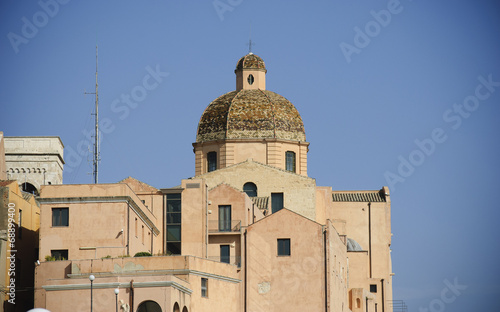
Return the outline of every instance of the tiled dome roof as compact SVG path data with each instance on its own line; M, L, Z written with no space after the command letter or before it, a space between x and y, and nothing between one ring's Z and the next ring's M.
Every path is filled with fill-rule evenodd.
M263 60L258 56L252 53L250 53L240 58L236 66L236 71L244 69L260 69L266 71L265 64Z
M274 138L299 141L305 141L305 133L303 123L300 114L292 103L282 96L267 90L253 89L251 90L245 89L238 91L233 91L225 94L214 100L205 110L200 120L198 127L196 142L202 142L226 139L249 139Z

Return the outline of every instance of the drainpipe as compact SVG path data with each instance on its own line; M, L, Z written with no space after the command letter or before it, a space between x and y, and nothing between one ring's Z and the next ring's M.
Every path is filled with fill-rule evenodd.
M206 242L206 247L205 256L208 260L208 244L209 240L208 229L208 186L209 185L205 184L205 197L206 215L206 222L205 226L206 230L206 238L205 236Z
M127 250L127 255L130 255L130 249L129 251L130 245L129 247L130 241L130 206L127 202L127 246L126 244Z
M385 312L385 305L384 290L384 279L381 279L381 286L382 290L381 288L382 294L382 312Z
M130 283L130 295L129 299L130 303L130 308L133 312L135 310L134 305L134 286L133 284L134 280L131 280Z
M328 270L327 251L327 231L325 228L323 231L324 255L324 281L325 287L324 285L325 295L325 312L328 312Z
M372 253L371 234L371 202L369 202L368 205L368 225L369 251L369 266L370 278L372 278Z
M244 264L245 268L244 275L245 282L244 280L244 311L246 312L247 310L247 268L247 231L245 228L244 237L244 249L245 253L244 258L245 259Z

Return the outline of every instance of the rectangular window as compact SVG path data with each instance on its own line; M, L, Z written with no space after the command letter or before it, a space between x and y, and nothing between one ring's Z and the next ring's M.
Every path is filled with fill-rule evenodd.
M137 239L138 235L138 220L139 219L135 218L135 236Z
M177 193L173 194L166 194L166 218L165 222L166 226L166 244L167 254L181 254L181 224L182 220L181 209L181 193Z
M53 257L57 260L68 260L68 250L51 250L51 256Z
M271 193L271 199L272 213L274 213L282 209L283 207L283 193Z
M287 151L286 154L286 170L292 172L296 173L296 158L295 153L291 151Z
M208 298L208 279L206 278L201 278L201 296L205 298Z
M69 208L52 208L52 226L69 226Z
M376 293L377 291L377 285L375 284L371 284L370 287L370 292L372 293Z
M227 232L231 231L231 206L229 205L223 205L219 206L219 231L223 232Z
M207 153L207 171L209 172L213 171L217 169L217 153L215 152L211 152Z
M230 263L230 246L228 245L220 245L220 262L226 263Z
M279 239L277 240L278 246L278 256L289 256L291 255L290 244L290 239Z

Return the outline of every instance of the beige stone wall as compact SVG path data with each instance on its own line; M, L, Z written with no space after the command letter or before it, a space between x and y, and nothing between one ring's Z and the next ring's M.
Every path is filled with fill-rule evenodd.
M40 260L51 254L51 250L67 249L69 259L87 259L130 254L132 256L138 252L145 251L155 253L155 247L153 237L160 234L154 224L156 219L126 184L91 184L89 185L58 185L43 186L40 199L41 205L40 250ZM69 208L69 226L52 226L52 208L65 208ZM89 249L80 249L86 247L92 247Z
M181 186L183 189L181 195L182 214L181 215L182 220L181 235L182 242L181 251L183 255L191 255L199 257L205 257L206 251L206 226L207 204L207 187L204 180L200 179L193 179L191 180L182 180Z
M247 262L248 311L323 311L325 306L324 261L324 255L322 226L314 222L285 209L263 219L247 228ZM291 245L291 256L277 256L277 238L289 238Z
M254 161L276 167L284 170L286 169L285 160L285 154L288 150L294 152L296 156L296 173L307 176L307 155L309 142L301 142L272 139L263 139L261 140L230 140L202 143L194 143L195 163L195 176L208 172L207 161L207 154L210 152L216 152L218 161L217 168L220 169L243 162L251 158Z
M45 184L63 184L63 168L64 164L63 155L63 151L64 147L59 137L5 137L5 155L8 179L17 179L20 184L26 181L35 186L39 192L41 186Z
M384 285L384 301L392 300L392 269L390 255L391 234L390 213L390 200L388 196L388 202L372 202L369 206L369 202L333 202L332 210L329 214L341 220L345 220L345 234L359 243L365 252L348 252L350 268L349 283L349 287L353 289L360 288L369 290L371 284L377 285L377 293L374 293L374 301L381 310L382 304L382 285ZM385 311L391 312L389 305L385 304ZM369 229L371 226L371 243L370 240Z
M348 268L346 247L343 240L341 238L330 220L327 220L326 228L327 238L327 260L328 265L327 269L328 273L327 277L328 289L328 304L330 311L347 311L348 305Z
M136 311L140 303L146 300L153 300L161 306L163 311L173 311L173 307L177 302L181 311L185 307L190 311L240 311L242 302L241 292L242 284L238 273L233 266L199 258L179 256L165 256L159 257L124 258L88 260L44 262L36 269L36 285L35 290L36 306L48 309L53 312L80 311L90 310L90 282L88 277L91 273L96 277L94 281L94 311L115 311L115 299L114 288L119 287L120 291L118 298L131 306L130 311ZM208 278L208 298L201 297L201 278ZM132 295L130 286L132 281L134 288ZM151 276L150 271L155 271L159 273Z
M245 183L252 182L256 184L258 189L258 196L271 196L271 193L284 193L284 207L296 212L312 220L316 220L316 213L315 209L316 197L316 187L314 179L291 173L269 166L264 165L253 161L246 161L239 164L205 174L198 177L205 179L209 189L222 183L227 183L238 190L242 190Z

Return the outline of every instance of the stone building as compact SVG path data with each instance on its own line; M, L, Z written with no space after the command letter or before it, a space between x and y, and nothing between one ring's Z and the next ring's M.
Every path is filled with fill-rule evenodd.
M38 195L41 186L47 184L63 184L63 165L64 167L63 153L64 145L59 137L46 137L40 136L38 137L4 137L6 169L5 167L6 178L12 180L17 180L23 191Z
M94 311L113 311L118 301L121 311L313 311L392 312L392 269L390 253L391 237L391 203L388 187L370 191L334 191L331 187L317 186L316 181L307 175L307 156L309 144L306 140L304 125L297 109L284 97L266 89L266 68L264 60L250 52L238 61L236 67L236 90L225 94L210 103L200 118L194 143L195 177L181 180L178 186L158 189L129 177L115 184L77 185L42 185L40 192L41 214L40 237L40 258L62 259L58 261L43 261L35 270L35 306L57 311L88 311L93 304ZM150 252L152 257L132 257L139 252Z

